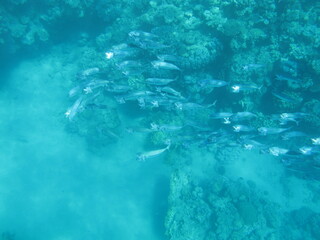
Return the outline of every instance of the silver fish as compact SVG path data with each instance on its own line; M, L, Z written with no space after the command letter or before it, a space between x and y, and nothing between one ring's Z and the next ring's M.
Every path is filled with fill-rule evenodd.
M126 130L129 133L150 133L156 131L149 128L134 126L131 127L127 127Z
M67 111L66 111L65 115L71 122L76 115L76 114L84 110L88 102L89 102L94 99L99 95L100 95L100 92L97 92L97 93L88 97L85 95L81 95Z
M158 97L158 98L153 99L152 102L157 103L157 104L159 107L163 107L168 110L173 110L175 107L175 102L177 101L173 100L170 100L172 99Z
M165 45L159 42L158 43L159 37L156 35L151 33L140 31L132 31L128 33L129 37L129 42L134 45L140 48L148 50L149 49L160 49L168 47L168 46Z
M146 81L147 84L157 86L163 86L168 84L172 82L177 80L178 79L174 79L158 78L147 78Z
M137 100L137 99L146 97L151 95L155 95L155 93L148 91L136 91L123 95L115 96L116 101L120 103L125 103L127 101Z
M175 102L175 105L176 109L181 110L198 110L212 107L213 106L216 104L216 100L214 103L207 105L201 105L196 103L190 102Z
M283 119L291 118L294 119L298 119L303 118L311 115L309 114L300 112L296 112L294 113L284 113L280 114L280 117Z
M270 150L269 151L271 155L276 156L284 155L290 151L287 149L276 147L272 147L268 149Z
M243 141L243 147L248 150L257 149L264 149L266 146L263 144L257 141L250 139L246 139L248 140Z
M243 70L248 71L248 70L252 70L256 69L261 68L265 65L262 64L247 64L243 66L242 65Z
M77 74L78 78L82 80L87 78L88 77L96 74L100 72L100 69L96 67L92 68L90 68L83 71L79 73L78 72L78 76Z
M218 88L228 85L228 82L222 80L210 79L202 79L204 80L200 80L199 83L200 86L206 88Z
M283 140L287 140L292 138L305 137L307 136L307 134L303 132L299 131L288 131L290 132L286 132L281 136Z
M153 100L147 96L145 97L140 97L137 99L138 103L138 104L141 108L142 109L147 109L158 108L159 106L159 102L157 100Z
M311 140L313 145L320 145L320 137L316 138L312 138Z
M164 148L160 149L147 152L143 153L141 153L137 154L137 160L140 161L145 161L147 159L152 158L158 156L166 151L170 148L170 144L169 144Z
M239 112L235 113L230 117L231 121L237 122L242 121L249 120L253 118L256 118L257 116L256 114L249 112Z
M156 88L156 91L166 94L170 94L165 96L170 97L170 95L174 96L180 99L184 99L184 98L181 93L170 87L169 87L165 86L167 87L163 87L159 88L161 87Z
M76 95L81 92L81 87L79 86L77 86L73 88L69 91L69 97L72 97Z
M131 87L126 85L121 85L113 84L108 86L104 89L108 92L117 93L125 93L131 90L132 89Z
M233 128L234 132L251 132L255 130L255 129L249 126L243 125L234 125Z
M317 147L311 146L304 146L299 148L300 153L302 153L304 155L311 155L320 153L320 148L316 146Z
M279 124L282 125L286 125L290 122L292 122L296 124L297 125L299 125L299 121L293 118L280 118L279 120Z
M139 55L140 51L138 48L132 47L126 44L120 44L112 47L112 48L105 52L105 55L107 59L112 59L110 58L116 57L117 59L121 59L129 57L134 57L138 55Z
M84 86L83 90L86 94L91 93L92 93L94 89L101 87L106 87L113 83L113 81L107 80L98 79L94 79L88 83Z
M296 104L297 103L299 103L303 100L300 98L295 98L287 94L283 93L276 92L272 92L272 95L285 102L288 102Z
M139 62L131 60L128 60L124 61L116 65L121 69L135 68L142 67L142 64Z
M259 86L255 84L235 84L231 86L231 90L233 93L246 92L257 90L260 91L263 86Z
M74 117L75 117L78 112L82 110L81 107L84 100L84 96L80 96L68 110L66 111L65 116L71 121L72 121Z
M158 36L154 34L151 33L138 30L133 30L135 31L132 31L128 33L129 37L135 38L148 39L158 39Z
M288 130L292 128L282 128L266 127L260 127L259 129L258 127L258 132L262 135L269 135L278 134Z
M162 61L159 61L155 60L157 61L152 61L151 63L154 68L157 69L170 70L174 70L181 71L180 68L179 68L175 65L174 64Z
M287 77L280 75L276 75L275 79L279 81L283 81L295 83L300 84L301 82L301 80L297 79L295 79Z
M178 131L184 128L185 126L168 125L166 124L159 125L155 123L151 123L151 129L153 130L167 132L171 132Z
M115 65L121 70L124 75L129 76L134 75L138 75L144 72L145 70L144 66L139 62L131 60L126 60L128 61L124 61L118 64Z

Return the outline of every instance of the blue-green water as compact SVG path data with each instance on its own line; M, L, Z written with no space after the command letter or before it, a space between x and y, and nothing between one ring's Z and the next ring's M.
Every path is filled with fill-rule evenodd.
M320 239L320 124L319 4L308 1L273 0L263 1L215 1L211 0L183 1L75 1L1 0L0 5L0 57L1 61L0 112L0 240L50 239L55 240L95 239L136 240L227 240Z
M15 234L15 239L100 239L111 238L116 239L159 238L163 233L163 222L168 191L168 170L158 161L153 162L142 165L134 159L136 149L141 143L141 139L134 137L124 137L121 142L113 144L96 152L90 152L86 143L82 138L65 132L65 123L64 112L66 105L65 81L61 74L69 75L68 71L72 72L72 67L62 66L63 56L50 53L44 57L24 62L14 67L6 85L1 94L2 115L1 134L1 161L3 167L1 171L1 231ZM134 140L136 144L129 144ZM122 144L128 146L123 149Z

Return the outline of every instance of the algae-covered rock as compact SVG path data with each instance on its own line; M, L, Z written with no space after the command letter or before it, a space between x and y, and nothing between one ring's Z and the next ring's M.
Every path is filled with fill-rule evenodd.
M205 201L203 201L202 196L199 192L199 188L193 186L189 184L188 178L185 174L180 171L176 171L176 172L172 174L170 185L170 194L169 199L170 207L165 221L166 231L167 236L171 239L177 240L180 239L205 239L207 232L210 227L210 221L211 211L209 207Z
M201 39L201 37L196 37L193 35L188 34L185 39L187 45L179 50L183 58L180 64L183 69L189 70L193 70L200 69L206 66L210 63L214 61L221 51L221 45L217 39L209 39L207 38Z

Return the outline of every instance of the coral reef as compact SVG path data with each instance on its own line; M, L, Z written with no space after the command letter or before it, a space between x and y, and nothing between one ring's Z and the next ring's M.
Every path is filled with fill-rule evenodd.
M283 215L280 208L276 206L271 202L267 202L260 197L260 193L247 183L240 179L236 181L229 180L216 173L209 178L204 180L199 184L197 179L189 169L185 168L174 171L171 176L169 201L170 207L167 214L166 222L167 234L170 239L253 239L262 238L265 236L274 234L281 224L281 219ZM262 208L261 201L264 201L264 208ZM206 187L199 187L201 185Z

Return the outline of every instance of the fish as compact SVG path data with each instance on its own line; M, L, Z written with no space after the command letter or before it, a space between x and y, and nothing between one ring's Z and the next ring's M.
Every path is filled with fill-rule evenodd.
M299 150L299 151L301 154L310 156L311 155L320 153L320 148L316 146L317 147L311 146L302 146L304 147L300 147Z
M80 96L68 110L66 111L65 115L71 122L73 119L80 110L81 112L81 107L84 100L84 96Z
M140 97L137 99L139 107L142 109L147 109L158 108L159 106L159 102L156 100L152 100L151 98L145 97L146 98L142 97Z
M293 113L284 113L280 114L280 117L284 119L289 118L296 119L303 118L311 115L309 114L300 112L297 112Z
M277 156L284 155L290 151L287 149L276 147L270 147L269 149L269 153L274 156Z
M172 82L177 80L177 78L175 79L158 78L157 78L147 78L146 81L147 84L157 86L163 86L168 84Z
M133 88L131 87L126 85L122 85L112 84L110 85L109 85L104 89L108 92L117 93L124 93L128 92Z
M316 138L312 138L311 140L313 145L320 145L320 137Z
M85 85L84 86L83 90L85 93L86 94L92 93L94 89L101 87L108 87L111 83L112 85L113 81L100 79L94 79L92 80Z
M227 125L230 124L231 124L231 122L230 118L226 117L228 118L223 118L223 119L222 123Z
M285 72L291 75L292 74L296 74L298 69L298 65L297 62L289 60L285 60L281 62L281 69Z
M216 104L216 100L214 103L207 105L201 105L196 103L190 102L175 102L175 105L176 109L181 110L198 110L212 107L213 106Z
M256 114L249 112L236 112L238 113L234 113L230 118L231 121L237 122L242 121L249 120L253 118L256 118L257 116Z
M76 115L76 114L84 110L88 102L89 102L94 99L99 95L100 95L100 92L97 92L97 93L88 97L85 95L81 95L74 103L65 113L65 115L71 122Z
M175 109L175 105L176 101L174 100L170 100L172 99L158 97L158 98L153 99L152 102L156 103L159 107L162 107L166 109L167 110L171 110Z
M298 127L299 123L299 121L293 118L280 118L279 120L279 124L282 125L286 125L291 122L295 123Z
M159 125L155 123L151 123L151 129L153 130L167 132L171 132L178 131L184 128L185 126L169 125L165 124Z
M242 142L244 148L248 150L257 149L265 149L266 147L265 145L257 141L250 139L246 139L246 140Z
M129 133L150 133L156 131L149 128L141 127L137 126L133 126L131 127L126 127L125 131L126 130Z
M168 98L164 96L158 95L147 95L140 97L143 99L138 99L140 106L140 107L144 108L148 108L148 107L152 108L157 107L163 107L167 110L172 110L175 108L174 105L176 101Z
M159 42L159 38L157 35L142 31L136 30L128 33L129 37L129 41L131 44L136 46L142 49L148 50L149 49L153 50L154 49L158 49L167 48L168 46L163 44Z
M280 118L278 120L280 121L280 125L284 125L288 123L289 122L293 122L297 125L299 125L299 120L300 120L305 117L308 116L310 116L310 114L299 112L295 113L284 113L280 114Z
M171 70L175 70L180 71L182 70L175 65L174 64L162 61L158 61L156 60L151 62L152 66L156 69Z
M122 70L123 69L135 68L139 68L143 66L142 65L140 62L132 60L125 60L127 61L123 61L120 63L116 64L118 68Z
M269 135L278 134L288 130L292 128L283 128L267 127L260 127L259 129L258 127L258 131L261 135L266 136L264 135Z
M124 43L122 44L116 45L112 47L112 48L105 52L105 55L106 59L110 59L116 57L117 59L121 59L129 57L135 57L139 54L141 50L139 48L131 47L128 44Z
M261 68L265 65L262 64L247 64L242 66L243 70L248 71L248 70L252 70L256 69Z
M151 40L147 39L145 40L141 40L136 42L137 46L143 49L147 50L149 49L154 50L161 49L169 47L169 46L156 41Z
M307 136L307 134L303 132L299 131L288 131L290 132L286 132L281 136L283 140L287 140L292 138L305 137Z
M156 157L160 155L169 149L171 144L168 144L166 147L161 149L149 151L149 152L142 153L138 153L137 156L137 160L140 161L145 161L147 159Z
M264 85L259 86L255 84L235 84L231 86L231 92L236 93L243 92L247 92L256 90L261 91L261 89L263 86Z
M129 37L134 38L149 39L157 39L160 38L156 35L151 33L138 30L133 30L128 33Z
M143 98L148 96L155 95L155 93L150 91L134 91L136 92L132 92L125 95L115 96L116 100L120 103L123 103L127 101L136 100L139 98Z
M236 132L251 132L256 130L252 127L244 125L233 125L232 128L233 126L233 131Z
M283 93L276 92L272 91L272 93L271 91L272 95L285 102L288 102L296 104L301 102L303 100L300 98L295 98L287 94Z
M96 67L92 68L89 68L85 70L84 70L77 74L77 77L82 80L83 80L89 77L90 76L97 74L100 72L100 69Z
M78 94L81 90L80 86L77 86L73 88L69 91L69 94L68 92L69 97L72 97Z
M229 84L228 82L222 80L210 79L203 79L198 82L200 86L200 87L207 88L211 87L214 88L219 88L225 86Z
M275 79L278 81L285 81L289 83L295 83L300 84L301 82L301 80L297 79L295 79L287 77L280 75L276 75Z
M115 65L121 70L121 71L124 75L129 76L139 75L146 71L144 67L144 65L137 61L131 60L127 60Z
M112 130L107 128L103 128L97 127L96 128L99 133L104 135L115 140L119 140L120 138L121 137Z
M157 86L156 91L167 95L164 96L168 97L172 96L176 97L180 99L185 99L182 95L181 93L170 87L167 86L163 87L158 87Z

